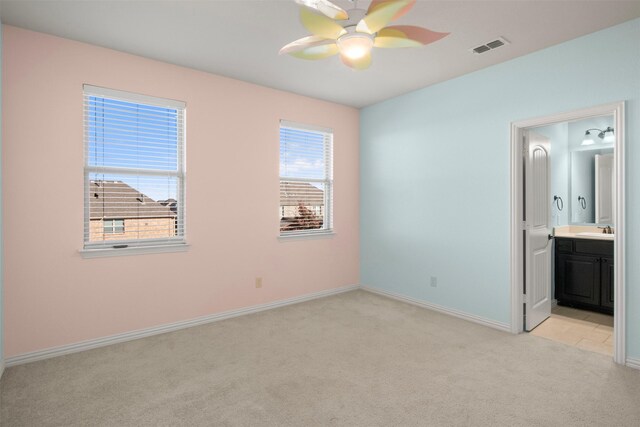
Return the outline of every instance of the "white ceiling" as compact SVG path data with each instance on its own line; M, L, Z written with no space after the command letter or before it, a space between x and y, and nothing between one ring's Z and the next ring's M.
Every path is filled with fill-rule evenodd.
M452 34L439 42L416 49L375 49L371 68L364 71L354 71L342 65L336 56L315 62L277 55L281 46L308 34L297 18L299 7L291 0L128 1L2 0L1 11L3 23L93 44L300 94L356 107L361 107L492 65L611 26L640 16L640 1L595 0L579 1L525 1L521 0L501 1L418 1L412 10L394 24L417 25ZM470 53L469 48L494 40L498 36L504 36L511 44L481 55ZM350 0L334 0L346 9L350 7ZM370 0L360 0L359 7L366 8Z

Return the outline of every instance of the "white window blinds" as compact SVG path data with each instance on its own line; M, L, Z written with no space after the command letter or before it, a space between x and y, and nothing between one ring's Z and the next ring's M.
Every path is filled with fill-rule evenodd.
M84 249L137 247L184 243L185 230L184 175L185 151L184 125L185 117L185 103L85 85L84 90L84 183L85 189L84 222Z
M332 227L333 159L332 148L333 135L331 130L281 121L280 130L280 235L286 235L315 233L331 231Z

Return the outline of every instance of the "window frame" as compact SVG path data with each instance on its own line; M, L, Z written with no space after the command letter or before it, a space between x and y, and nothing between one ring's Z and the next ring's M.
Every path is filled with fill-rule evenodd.
M125 234L125 218L111 218L109 219L103 219L103 234ZM123 221L121 226L116 225L116 221ZM120 228L123 231L115 231ZM107 229L108 228L111 230L107 231ZM109 222L109 224L106 223Z
M334 169L334 154L333 150L334 134L333 129L312 125L305 124L284 120L280 120L279 129L279 148L282 149L282 129L285 128L294 130L321 134L323 138L323 152L325 156L325 163L324 178L288 177L284 177L279 173L279 186L284 181L292 182L313 183L320 183L324 184L324 206L323 223L322 228L287 231L279 231L279 239L302 238L309 238L335 235L334 227L333 206L334 179L333 175ZM281 164L280 150L278 167ZM279 212L283 206L279 204Z
M177 136L176 147L177 165L176 170L159 170L129 167L111 166L93 166L89 164L88 151L89 141L86 124L83 125L83 142L84 158L83 162L84 178L84 214L83 218L84 228L83 246L80 252L83 258L162 252L178 252L188 249L186 237L186 103L180 101L84 84L83 89L83 105L86 98L91 96L144 105L174 109L179 112L177 120L180 131ZM140 176L164 176L176 178L176 198L177 202L176 221L182 225L182 234L171 237L155 239L151 238L114 240L95 242L89 242L90 230L90 212L89 191L91 175L96 173L105 174ZM87 112L83 106L83 121L87 121ZM123 219L123 232L110 234L124 234L125 224ZM114 221L112 219L102 221Z

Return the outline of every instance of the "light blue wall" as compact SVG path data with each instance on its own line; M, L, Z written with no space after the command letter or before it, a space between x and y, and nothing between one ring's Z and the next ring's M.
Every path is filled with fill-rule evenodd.
M633 166L640 164L640 18L620 25L473 73L416 91L363 109L361 117L361 280L363 284L462 311L506 324L510 321L509 248L509 142L510 122L612 102L626 100L627 186L627 315L628 355L640 359L640 262L640 215L640 169ZM438 287L429 286L429 276L438 276ZM604 58L600 61L584 66L585 58Z

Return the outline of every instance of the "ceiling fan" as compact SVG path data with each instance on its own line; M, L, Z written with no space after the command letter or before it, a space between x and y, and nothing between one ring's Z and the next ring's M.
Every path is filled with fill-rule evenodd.
M393 48L416 47L432 43L448 35L450 33L435 32L422 27L405 25L389 26L386 25L406 14L413 6L417 0L373 0L366 11L357 7L357 0L348 0L354 4L354 8L346 10L328 0L294 0L301 5L300 16L302 23L312 34L288 44L280 50L280 54L289 54L297 58L312 60L323 59L338 54L345 65L357 70L367 69L371 63L371 51L373 47L382 48Z

